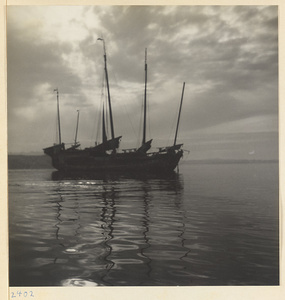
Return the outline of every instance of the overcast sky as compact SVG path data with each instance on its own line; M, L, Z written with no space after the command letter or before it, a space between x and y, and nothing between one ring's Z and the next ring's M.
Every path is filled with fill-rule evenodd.
M144 56L146 47L148 55L148 121L147 138L152 138L154 147L173 143L175 128L183 82L186 82L178 142L184 143L184 149L191 151L187 159L228 158L277 159L278 151L278 6L159 6L64 6L58 7L8 6L7 42L8 60L8 123L9 153L20 153L39 152L56 141L56 94L52 91L58 87L60 94L62 140L67 143L73 142L76 124L76 111L80 109L80 120L78 138L83 147L93 146L98 136L97 130L102 102L103 62L103 46L97 37L103 37L106 44L112 104L116 136L123 135L121 147L138 147L141 140L141 123L144 86Z

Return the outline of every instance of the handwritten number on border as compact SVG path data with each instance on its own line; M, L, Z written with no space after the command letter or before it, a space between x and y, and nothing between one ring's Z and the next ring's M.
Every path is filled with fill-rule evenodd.
M34 299L34 295L33 291L27 291L21 292L23 291L19 290L16 292L11 292L11 299L14 298L29 298L33 297Z

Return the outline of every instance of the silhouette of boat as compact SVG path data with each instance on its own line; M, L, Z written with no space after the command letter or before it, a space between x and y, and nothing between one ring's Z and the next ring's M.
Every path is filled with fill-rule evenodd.
M111 136L108 140L106 132L105 111L103 105L102 118L102 142L94 146L80 150L80 145L77 141L77 135L79 116L79 110L78 113L75 140L73 146L66 148L66 144L61 141L60 117L59 106L59 90L55 89L57 93L57 109L58 125L59 143L43 149L44 153L51 157L53 167L62 172L111 172L115 171L126 172L137 172L156 173L171 172L177 167L180 160L183 155L182 144L177 144L176 142L180 118L183 99L185 83L183 83L183 87L174 141L173 145L159 148L156 152L148 152L151 147L152 140L146 140L146 109L147 101L146 97L147 83L147 50L145 50L145 80L144 103L143 134L142 142L139 148L126 149L118 151L120 141L122 136L115 137L112 111L112 107L107 66L107 57L104 39L98 38L103 42L104 58L104 67L108 98L109 121L111 132Z

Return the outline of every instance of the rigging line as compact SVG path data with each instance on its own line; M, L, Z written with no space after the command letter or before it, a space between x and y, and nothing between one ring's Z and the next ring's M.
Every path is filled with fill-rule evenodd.
M141 82L144 82L144 85L143 94L141 94L141 106L140 110L141 110L140 114L139 127L139 132L138 137L139 141L137 143L139 148L141 145L141 140L142 142L144 136L145 140L146 140L149 138L150 134L149 114L148 96L146 86L146 73L145 71L144 74L142 77ZM146 111L147 118L146 123L148 123L149 124L145 124L147 128L146 128L145 137L144 134L144 133L142 129L144 125L144 121L145 111ZM145 60L145 70L146 72L146 62ZM146 137L147 136L148 134L148 137Z
M104 71L103 69L103 74L102 79L103 77L101 88L101 94L99 110L95 111L95 118L93 120L93 127L90 142L90 144L92 140L92 145L93 145L95 133L95 132L97 128L96 137L96 142L98 139L98 132L99 132L98 128L100 116L101 115L100 112L102 108L101 104L102 100L103 91L104 87ZM96 123L97 120L97 125Z
M175 133L176 117L178 115L179 107L180 104L178 103L176 106L176 110L175 114L173 114L172 120L172 124L170 130L168 131L169 133L167 143L168 144L170 145L172 142L171 143L172 138L171 138L174 134Z
M147 104L147 114L148 130L149 138L147 139L151 139L152 137L151 127L151 123L150 112L151 114L150 106L151 105ZM149 100L149 97L148 98Z
M134 124L131 118L128 110L126 105L124 101L121 101L122 105L123 103L124 112L128 119L132 129L135 137L139 136L138 135L137 131L135 129ZM116 73L113 73L112 75L112 71L111 73L111 77L113 75L114 81L116 85L117 86L118 86L118 82L117 78ZM114 96L111 98L116 99Z
M117 87L118 85L116 75L112 70L108 69L109 78L109 82L110 82L110 78L112 79L115 84L115 85L113 83L113 88L116 84ZM109 128L111 124L110 125L111 121L110 118L108 118L106 118L106 129L107 137L109 134ZM106 112L106 116L110 116L110 107L107 102L107 97L105 97L106 101L106 106L105 104ZM112 103L114 103L114 101L116 98L112 93ZM111 66L112 64L112 58L110 57L108 57L108 59L110 63ZM107 84L105 87L105 90L107 90ZM108 120L108 119L109 119L109 123Z
M183 158L184 161L188 161L189 156L190 152L189 150L184 150L186 149L183 150L185 154L186 151L186 154L187 152L186 157L184 153Z
M59 139L59 143L60 145L62 141L61 138L61 134L60 119L60 113L59 98L59 91L57 87L56 89L53 90L57 92L57 107L58 123L58 129Z
M126 115L129 121L129 125L130 124L133 131L135 137L139 136L138 135L138 134L135 129L129 113L126 105L124 101L122 101L125 115Z
M57 145L59 142L59 140L58 135L59 137L58 130L58 119L56 115L55 120L55 134L57 135L53 136L53 139Z
M101 91L100 108L98 114L99 114L98 121L97 129L97 133L96 142L100 141L99 140L99 134L101 133L102 119L103 118L102 114L103 108L105 105L104 100L105 102L105 97L104 99L105 93L104 94L106 83L104 73L103 71L103 78L102 82ZM103 136L102 139L103 141Z
M106 93L102 96L105 96L105 99L103 99L105 108L106 108L106 119L105 117L106 121L105 128L107 136L110 136L109 131L110 133L111 122L110 117L109 118L109 123L108 120L108 115L109 117L110 115L110 108L108 104L108 100L107 93ZM107 91L107 85L105 82L105 91ZM114 99L113 96L112 99Z
M71 136L76 137L72 139L74 139L74 145L77 141L78 143L77 138L78 131L79 119L79 113L78 115L79 110L77 108L76 112L77 112L76 118L77 122L76 121L76 126L73 130L73 135Z
M142 126L143 110L143 101L145 100L141 100L140 112L139 123L139 130L138 130L136 143L137 147L140 147L142 138ZM142 97L141 97L142 99L144 98Z
M141 102L140 114L139 127L139 131L137 143L138 147L140 146L140 142L142 138L142 124L143 116L144 102L143 102L144 100L142 95L141 98L142 99Z
M101 122L101 118L103 117L101 117L102 113L101 115L102 107L102 100L101 98L100 105L100 106L97 119L97 128L96 126L97 130L95 142L97 144L99 140L99 130Z
M150 139L151 137L150 115L149 102L148 103L149 98L148 95L147 90L144 89L144 93L141 96L141 107L140 120L139 125L140 123L139 132L139 136L140 140L138 143L139 147L141 144L141 142L143 138L143 132L142 130L144 114L144 109L146 109L146 138L145 136L146 141ZM145 91L146 93L146 98L147 100L145 104ZM145 74L143 79L144 81L145 79ZM144 107L145 105L146 103L146 107Z
M94 115L96 115L93 122L93 128L90 140L90 146L92 142L92 147L94 143L94 139L95 133L96 128L98 128L98 125L96 123L96 119L98 124L99 123L98 119L99 119L98 115L100 116L98 112L96 112L98 113ZM96 138L97 140L97 137Z

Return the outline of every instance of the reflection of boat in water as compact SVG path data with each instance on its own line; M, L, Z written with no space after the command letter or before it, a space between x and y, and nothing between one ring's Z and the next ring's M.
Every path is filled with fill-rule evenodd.
M128 172L135 172L160 173L172 171L176 168L183 154L182 145L176 143L184 91L185 83L183 85L180 107L175 135L174 144L167 147L161 147L158 151L152 152L147 152L151 147L152 140L146 141L146 98L147 76L147 61L145 52L145 76L144 111L143 134L142 144L139 148L131 149L126 149L122 152L118 152L121 136L115 137L113 119L107 67L107 59L104 40L98 39L103 41L104 55L105 75L108 98L108 106L109 114L108 114L111 132L111 138L107 139L105 119L105 110L103 105L102 120L102 142L92 147L83 149L79 149L80 145L75 139L75 143L67 149L61 141L59 105L58 89L57 93L58 125L59 139L59 143L44 149L44 153L51 157L53 167L60 171L69 172L109 172L113 171ZM78 127L78 118L77 120L77 129Z
M83 174L77 173L67 173L56 171L52 173L54 179L59 181L53 183L55 199L53 212L56 216L56 243L60 246L61 252L55 252L55 266L64 277L60 284L70 286L87 286L96 285L100 286L141 285L155 285L160 267L156 262L159 247L168 247L171 260L175 255L179 265L181 255L187 256L188 249L184 246L184 234L185 230L183 210L183 175L173 171L167 174L131 173L114 172ZM71 263L74 268L69 268ZM176 245L172 244L174 239ZM160 233L163 228L164 233ZM172 252L173 248L177 250Z
M106 181L111 180L120 180L124 179L145 180L160 179L168 181L178 181L180 175L174 171L164 173L148 172L141 172L119 171L105 172L79 171L68 172L60 171L55 171L51 173L52 180L56 181L65 180L86 180L84 179L93 180L101 180Z

